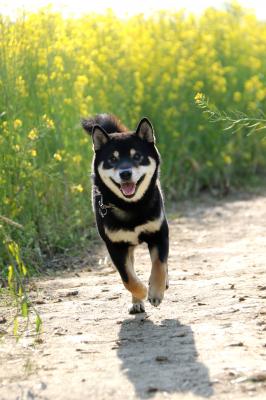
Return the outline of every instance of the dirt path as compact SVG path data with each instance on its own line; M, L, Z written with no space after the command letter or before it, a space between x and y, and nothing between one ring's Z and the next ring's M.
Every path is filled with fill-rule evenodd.
M109 265L89 269L89 262L83 271L35 282L41 290L33 294L44 322L41 343L36 343L31 332L16 344L12 338L6 337L0 345L0 400L27 399L71 400L82 399L104 400L115 399L194 399L198 398L225 399L266 399L266 283L265 274L266 252L266 196L250 198L244 196L221 201L206 199L196 203L187 202L179 207L179 216L171 220L171 250L169 263L170 287L162 304L157 310L146 304L147 315L129 316L127 312L130 296L123 287L118 276ZM147 282L150 268L148 252L142 246L136 255L138 275Z

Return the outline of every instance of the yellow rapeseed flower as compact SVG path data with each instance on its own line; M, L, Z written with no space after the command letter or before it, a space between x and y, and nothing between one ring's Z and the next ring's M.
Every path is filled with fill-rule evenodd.
M232 159L230 155L224 154L223 155L223 160L226 165L228 165L232 164Z
M22 127L22 121L19 119L15 119L13 123L14 129L18 129Z
M74 163L79 165L82 159L81 155L74 155L72 159Z
M51 119L45 114L42 116L42 120L43 120L45 124L48 129L54 129L55 127L54 121Z
M31 149L30 152L30 153L32 157L36 157L37 155L37 151L35 149Z
M196 91L203 90L201 89L205 86L204 85L203 81L199 80L195 82L193 89Z
M38 84L41 85L45 85L48 81L48 76L42 73L41 73L37 75L36 79Z
M80 184L76 185L72 185L71 190L73 192L78 192L80 193L84 191L84 189L82 185Z
M16 88L21 97L27 97L28 95L27 89L26 87L26 83L22 76L19 76L16 80Z
M72 103L72 99L68 98L65 98L63 101L64 104L69 105Z
M38 137L38 132L36 128L34 128L29 132L28 137L29 139L33 141L37 139L39 136Z
M57 77L57 73L53 71L50 76L51 81L52 80L55 80Z
M239 91L235 91L237 92L234 92L233 97L234 101L236 102L240 102L242 97L241 93Z
M204 98L204 94L200 92L199 92L195 95L194 99L197 104L201 102Z
M55 56L54 61L53 63L56 70L61 72L64 71L64 65L63 60L61 56Z
M62 156L57 152L56 153L55 152L53 156L56 161L61 161L62 160Z
M89 143L89 139L86 135L85 137L79 140L79 143L82 145L87 145Z
M265 89L259 89L256 93L256 98L259 102L260 101L264 100L265 96L266 96Z
M257 90L262 88L263 86L262 82L261 81L259 76L257 75L255 75L253 76L245 82L245 90L248 92L253 92Z

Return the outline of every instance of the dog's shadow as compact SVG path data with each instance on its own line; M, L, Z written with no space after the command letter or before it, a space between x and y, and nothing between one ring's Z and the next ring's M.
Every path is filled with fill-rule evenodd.
M120 333L120 339L118 351L118 355L122 362L122 369L134 386L137 395L140 399L153 397L157 392L180 393L191 392L196 395L208 398L213 394L213 389L210 381L207 367L197 361L197 351L195 345L193 333L190 327L186 325L181 325L177 319L167 319L162 321L160 325L156 325L149 320L139 316L134 319L128 319L122 322Z

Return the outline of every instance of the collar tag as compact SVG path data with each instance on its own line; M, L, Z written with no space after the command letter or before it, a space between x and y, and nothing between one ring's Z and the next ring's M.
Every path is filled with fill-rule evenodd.
M107 209L113 207L110 205L105 205L103 202L103 197L99 189L95 184L93 189L94 191L94 197L99 196L100 198L98 202L99 208L98 210L101 217L104 218L107 214L108 210Z

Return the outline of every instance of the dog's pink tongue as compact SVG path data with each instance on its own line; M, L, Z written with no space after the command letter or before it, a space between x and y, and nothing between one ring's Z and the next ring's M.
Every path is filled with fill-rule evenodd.
M121 185L121 189L124 195L126 196L130 196L134 194L135 192L136 187L135 183L129 182L125 183L122 183Z

